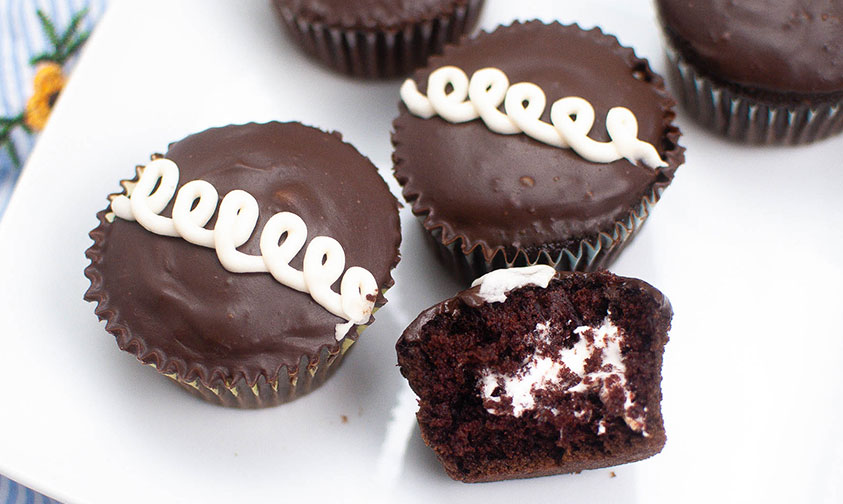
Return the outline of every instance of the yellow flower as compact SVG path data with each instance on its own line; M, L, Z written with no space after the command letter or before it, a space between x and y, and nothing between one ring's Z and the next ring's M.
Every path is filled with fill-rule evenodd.
M24 121L28 127L36 131L40 131L44 128L53 106L66 81L60 65L53 62L46 62L37 71L33 81L34 89L34 94L27 102L24 115Z

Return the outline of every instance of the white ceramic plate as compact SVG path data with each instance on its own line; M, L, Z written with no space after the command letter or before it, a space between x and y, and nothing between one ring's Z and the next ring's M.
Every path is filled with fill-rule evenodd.
M669 440L662 454L637 464L579 474L472 486L450 481L421 441L413 421L414 401L395 366L394 341L420 310L456 292L457 284L441 273L407 207L401 212L405 243L390 300L337 374L315 393L281 407L259 411L232 410L205 404L119 350L84 300L87 233L120 179L169 142L212 126L253 121L296 120L340 132L378 165L394 192L400 194L390 174L390 122L396 112L398 82L366 82L340 77L311 62L287 43L266 0L116 0L92 38L25 171L0 227L0 472L66 502L89 504L168 502L350 501L441 502L505 502L527 498L536 502L843 502L843 293L843 165L843 136L800 148L754 148L734 145L712 136L680 116L688 160L641 233L613 270L642 278L662 289L672 300L676 315L664 362L664 414ZM536 1L489 0L482 27L536 17L601 26L664 70L659 32L650 3L642 0Z

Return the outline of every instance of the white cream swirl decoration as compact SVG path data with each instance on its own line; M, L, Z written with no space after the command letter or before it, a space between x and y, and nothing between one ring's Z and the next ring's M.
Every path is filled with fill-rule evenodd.
M283 285L308 294L329 312L349 322L337 324L335 333L339 341L352 325L368 323L378 292L377 282L369 271L360 267L351 267L345 271L345 252L339 242L327 236L315 236L306 247L301 272L288 264L306 244L308 227L299 216L290 212L281 212L272 216L260 233L260 255L250 255L236 250L254 234L259 214L258 202L250 193L235 189L222 198L214 230L205 228L216 210L219 196L212 184L202 180L194 180L185 184L176 195L171 219L160 215L176 193L180 175L178 165L169 159L159 158L146 165L129 195L119 195L112 199L111 208L115 215L125 220L136 221L147 230L162 236L180 237L191 243L214 249L222 266L232 273L268 272ZM332 285L341 275L340 292L334 292Z
M638 124L635 115L626 107L615 107L609 110L606 120L606 129L612 141L606 142L595 141L588 136L594 123L595 113L591 104L583 98L572 96L561 98L553 103L550 110L551 124L540 119L546 108L547 99L543 90L534 83L522 82L511 85L505 73L499 69L490 67L478 70L469 78L463 70L454 66L442 66L429 75L426 96L419 92L416 82L408 78L400 88L400 96L412 114L427 119L437 115L452 123L468 122L480 118L492 132L506 135L523 133L541 142L560 148L570 148L586 160L598 163L608 163L625 158L635 165L640 161L652 169L668 166L661 158L653 145L637 138ZM502 103L505 113L498 110Z

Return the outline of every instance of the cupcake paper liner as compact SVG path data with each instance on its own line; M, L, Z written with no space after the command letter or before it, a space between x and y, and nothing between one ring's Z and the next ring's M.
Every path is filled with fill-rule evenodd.
M524 250L518 250L510 261L503 250L497 250L489 261L485 255L481 246L476 246L467 253L463 251L462 244L467 241L460 235L450 241L446 240L441 227L430 229L425 226L425 215L417 216L426 229L439 259L468 284L484 274L497 269L545 264L561 271L579 271L588 272L604 269L610 265L624 247L638 232L645 222L655 204L659 201L664 188L656 187L631 210L624 219L615 222L611 227L601 231L597 234L579 241L576 247L548 248L540 251L532 257Z
M198 378L189 381L180 376L177 372L161 373L173 380L189 392L209 402L224 406L247 409L267 407L282 404L293 400L314 390L323 384L336 370L351 347L356 342L356 338L347 337L340 342L338 348L332 349L323 348L317 361L311 363L306 356L302 356L296 368L280 367L276 379L268 379L262 375L251 386L244 378L229 384L221 379L217 385L206 385ZM357 337L368 326L357 326ZM149 365L157 369L155 363Z
M683 104L687 111L706 127L728 138L743 142L757 144L778 144L791 145L808 143L840 133L843 129L843 104L840 100L812 105L796 103L778 104L748 96L713 81L700 73L666 42L666 52L670 69Z
M366 78L388 78L407 74L415 68L424 64L430 54L441 52L445 43L454 41L476 24L484 0L470 0L463 5L457 5L452 11L423 22L409 25L401 29L349 29L301 20L288 8L274 2L278 15L295 40L304 50L339 72Z

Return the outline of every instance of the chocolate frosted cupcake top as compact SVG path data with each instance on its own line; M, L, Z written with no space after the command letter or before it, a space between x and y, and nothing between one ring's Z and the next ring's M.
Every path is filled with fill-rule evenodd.
M85 297L98 303L97 314L108 320L107 329L115 335L121 348L136 353L139 359L188 380L199 378L206 386L219 377L230 383L244 377L252 385L261 375L273 382L282 366L295 370L303 357L314 362L323 349L337 349L343 337L357 338L353 325L369 323L371 303L384 304L380 292L393 284L390 271L397 263L400 234L397 204L375 167L337 134L330 134L295 123L267 123L210 129L172 144L167 153L144 168L139 180L123 183L129 192L153 192L146 184L178 186L177 196L157 201L154 192L143 205L164 207L159 217L141 214L133 198L113 194L110 208L99 213L100 225L90 234L96 243L86 252L92 263L85 271L92 284ZM175 181L147 182L143 174L149 170L172 171L175 166ZM181 213L191 213L172 236L162 236L178 219L169 219L183 197ZM210 220L205 226L197 215L207 203ZM222 201L217 207L214 195L193 196L214 188Z
M456 6L468 4L468 0L274 0L279 7L290 9L296 17L309 23L319 23L327 25L358 29L375 28L383 29L390 28L401 28L409 22L417 22L432 19L441 15L450 14Z
M658 0L658 6L663 24L672 44L690 62L710 76L744 86L780 92L792 92L804 94L823 94L843 91L843 3L826 0L747 0L736 2L732 0Z
M457 86L429 89L430 74L453 71L442 67L456 67L470 86L480 86L478 101L492 100L485 117L468 120L456 117L442 118L449 112L409 111L406 102L416 109L414 90L402 89L401 115L394 121L395 174L416 214L425 216L424 226L429 230L442 229L444 244L461 238L464 252L481 245L487 260L502 249L509 260L522 250L534 257L542 245L576 246L580 240L611 228L645 197L667 186L684 158L682 148L675 145L680 132L672 125L674 100L665 91L663 82L632 49L621 47L615 38L596 29L585 31L576 26L530 22L497 29L446 48L443 55L430 58L427 68L415 72L409 87L416 86L420 95L446 94ZM475 71L491 68L508 78L508 83L475 82ZM507 85L513 90L523 82L535 85L510 103ZM512 111L526 117L516 130L506 131L506 123L514 117ZM533 95L535 86L546 96L546 104ZM448 95L444 100L457 101L463 91ZM567 137L560 132L566 127L574 129ZM517 106L531 101L527 111ZM500 132L492 124L503 122Z

